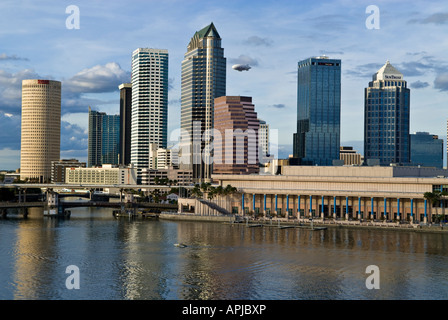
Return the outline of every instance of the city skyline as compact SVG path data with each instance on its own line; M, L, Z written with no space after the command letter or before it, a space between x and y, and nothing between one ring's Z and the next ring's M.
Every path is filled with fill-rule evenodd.
M448 88L448 63L444 60L447 44L440 36L446 28L448 7L442 1L433 3L396 1L378 2L380 22L379 29L367 29L366 24L368 2L352 3L334 1L291 3L287 1L275 2L231 1L221 5L199 1L188 3L169 1L163 3L135 1L130 5L115 3L106 6L93 3L72 3L80 9L80 29L66 29L66 20L69 16L65 11L67 3L58 5L46 0L37 4L5 1L0 4L2 16L0 38L3 45L0 54L0 122L3 127L0 148L0 168L14 170L20 166L20 130L21 94L19 82L24 79L54 79L62 82L61 158L76 158L83 162L87 157L87 105L103 112L119 113L119 83L130 82L130 53L137 47L167 48L170 53L169 68L168 133L180 127L180 74L185 45L195 31L213 22L222 37L227 59L227 94L252 96L260 118L268 120L271 129L279 129L279 144L287 148L278 151L281 156L292 153L292 135L295 131L296 87L296 62L310 57L324 54L342 60L341 125L341 145L353 145L358 152L363 143L363 90L372 75L388 60L403 73L412 91L410 106L410 132L427 131L446 140L445 126L448 115L444 113ZM249 63L252 68L247 72L237 72L230 67L237 63ZM123 23L133 13L133 23Z

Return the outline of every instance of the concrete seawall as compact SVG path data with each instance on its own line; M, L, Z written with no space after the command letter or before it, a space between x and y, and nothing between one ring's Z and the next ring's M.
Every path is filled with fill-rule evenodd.
M396 225L392 224L388 226L382 225L360 224L330 223L323 223L315 222L313 227L342 228L346 228L370 230L389 230L400 231L419 232L440 233L444 233L448 234L448 228L435 225L431 226L422 226L416 225L413 227ZM229 223L233 223L235 220L235 215L223 215L219 216L213 215L200 215L189 213L161 213L159 216L160 219L178 221L188 221ZM311 224L308 222L300 222L296 220L281 220L273 219L272 221L268 220L250 220L242 223L243 225L247 224L252 225L261 225L267 227L289 226L298 228L303 227L310 228Z
M159 219L170 220L188 221L215 222L231 222L235 219L233 215L225 216L206 215L186 214L166 213L162 213L159 215Z

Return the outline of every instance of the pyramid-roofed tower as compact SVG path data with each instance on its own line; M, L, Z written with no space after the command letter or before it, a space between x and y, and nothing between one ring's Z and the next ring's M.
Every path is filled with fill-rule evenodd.
M403 78L403 74L390 64L389 60L387 60L385 64L373 75L373 79L374 81L379 80L402 80Z

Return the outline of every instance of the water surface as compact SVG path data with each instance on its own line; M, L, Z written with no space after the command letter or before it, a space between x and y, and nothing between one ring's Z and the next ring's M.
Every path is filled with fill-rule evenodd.
M243 300L388 299L448 299L448 235L389 230L365 230L332 228L322 231L312 231L294 228L280 229L274 227L248 228L243 225L230 225L221 223L132 220L125 218L116 219L112 217L112 209L100 208L73 208L71 219L65 220L43 217L40 209L33 210L27 219L11 218L0 221L0 300L31 299L144 300L191 300L198 299ZM370 265L377 265L380 271L380 289L366 289L366 267ZM80 289L67 290L66 279L71 275L65 272L69 265L78 266L80 273ZM179 242L187 244L185 248L174 247Z

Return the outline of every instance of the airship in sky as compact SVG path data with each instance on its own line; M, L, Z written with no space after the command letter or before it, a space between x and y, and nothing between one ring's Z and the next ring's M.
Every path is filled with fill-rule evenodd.
M242 71L247 71L252 68L247 64L235 64L237 65L233 65L232 68L233 69L241 72Z

